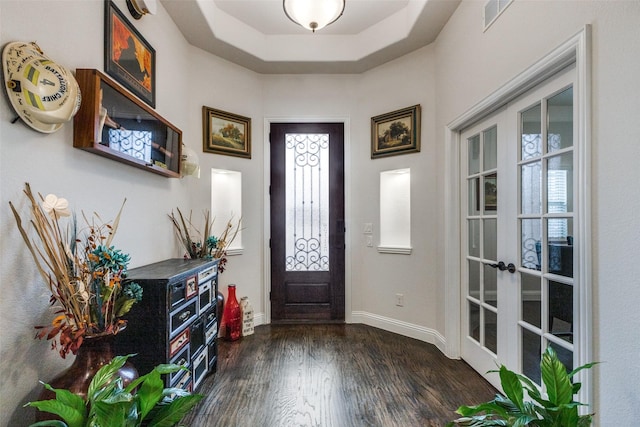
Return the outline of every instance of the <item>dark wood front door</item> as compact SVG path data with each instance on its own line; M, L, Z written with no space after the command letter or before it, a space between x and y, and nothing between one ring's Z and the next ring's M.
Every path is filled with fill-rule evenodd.
M345 293L344 153L344 123L273 123L270 130L271 152L271 318L272 322L301 321L344 321Z

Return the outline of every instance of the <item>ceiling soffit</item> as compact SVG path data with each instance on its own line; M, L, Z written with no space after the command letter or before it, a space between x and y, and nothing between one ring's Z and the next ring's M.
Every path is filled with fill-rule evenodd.
M257 72L267 74L324 73L360 73L394 59L433 42L444 25L455 10L461 0L347 0L344 15L334 23L314 34L291 22L284 13L281 0L160 0L189 43L222 58Z

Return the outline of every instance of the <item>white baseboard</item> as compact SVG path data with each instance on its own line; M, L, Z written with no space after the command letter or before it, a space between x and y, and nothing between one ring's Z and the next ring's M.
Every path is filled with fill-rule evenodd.
M265 317L264 313L254 313L254 326L257 326L265 324Z
M447 355L445 337L437 331L429 328L409 323L386 317L362 311L355 311L351 313L351 320L348 322L354 324L360 323L412 338L435 345L443 354ZM254 325L257 326L265 324L265 317L264 313L254 313Z
M351 323L360 323L412 338L435 345L442 353L446 355L446 341L444 336L437 331L433 329L370 313L362 311L355 311L351 313Z

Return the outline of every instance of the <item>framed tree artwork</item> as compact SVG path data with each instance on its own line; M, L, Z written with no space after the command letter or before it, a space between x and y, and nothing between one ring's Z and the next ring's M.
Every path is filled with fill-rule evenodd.
M218 154L247 158L251 158L251 118L246 117L224 111L203 106L203 151Z
M371 159L382 157L416 152L420 152L420 138L421 108L419 104L414 106L402 109L376 116L371 118Z

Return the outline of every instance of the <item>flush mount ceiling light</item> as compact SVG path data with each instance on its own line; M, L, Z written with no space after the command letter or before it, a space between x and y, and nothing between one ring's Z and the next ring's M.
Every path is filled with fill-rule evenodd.
M314 32L336 21L343 13L345 6L345 0L283 0L283 5L285 13L290 20Z

